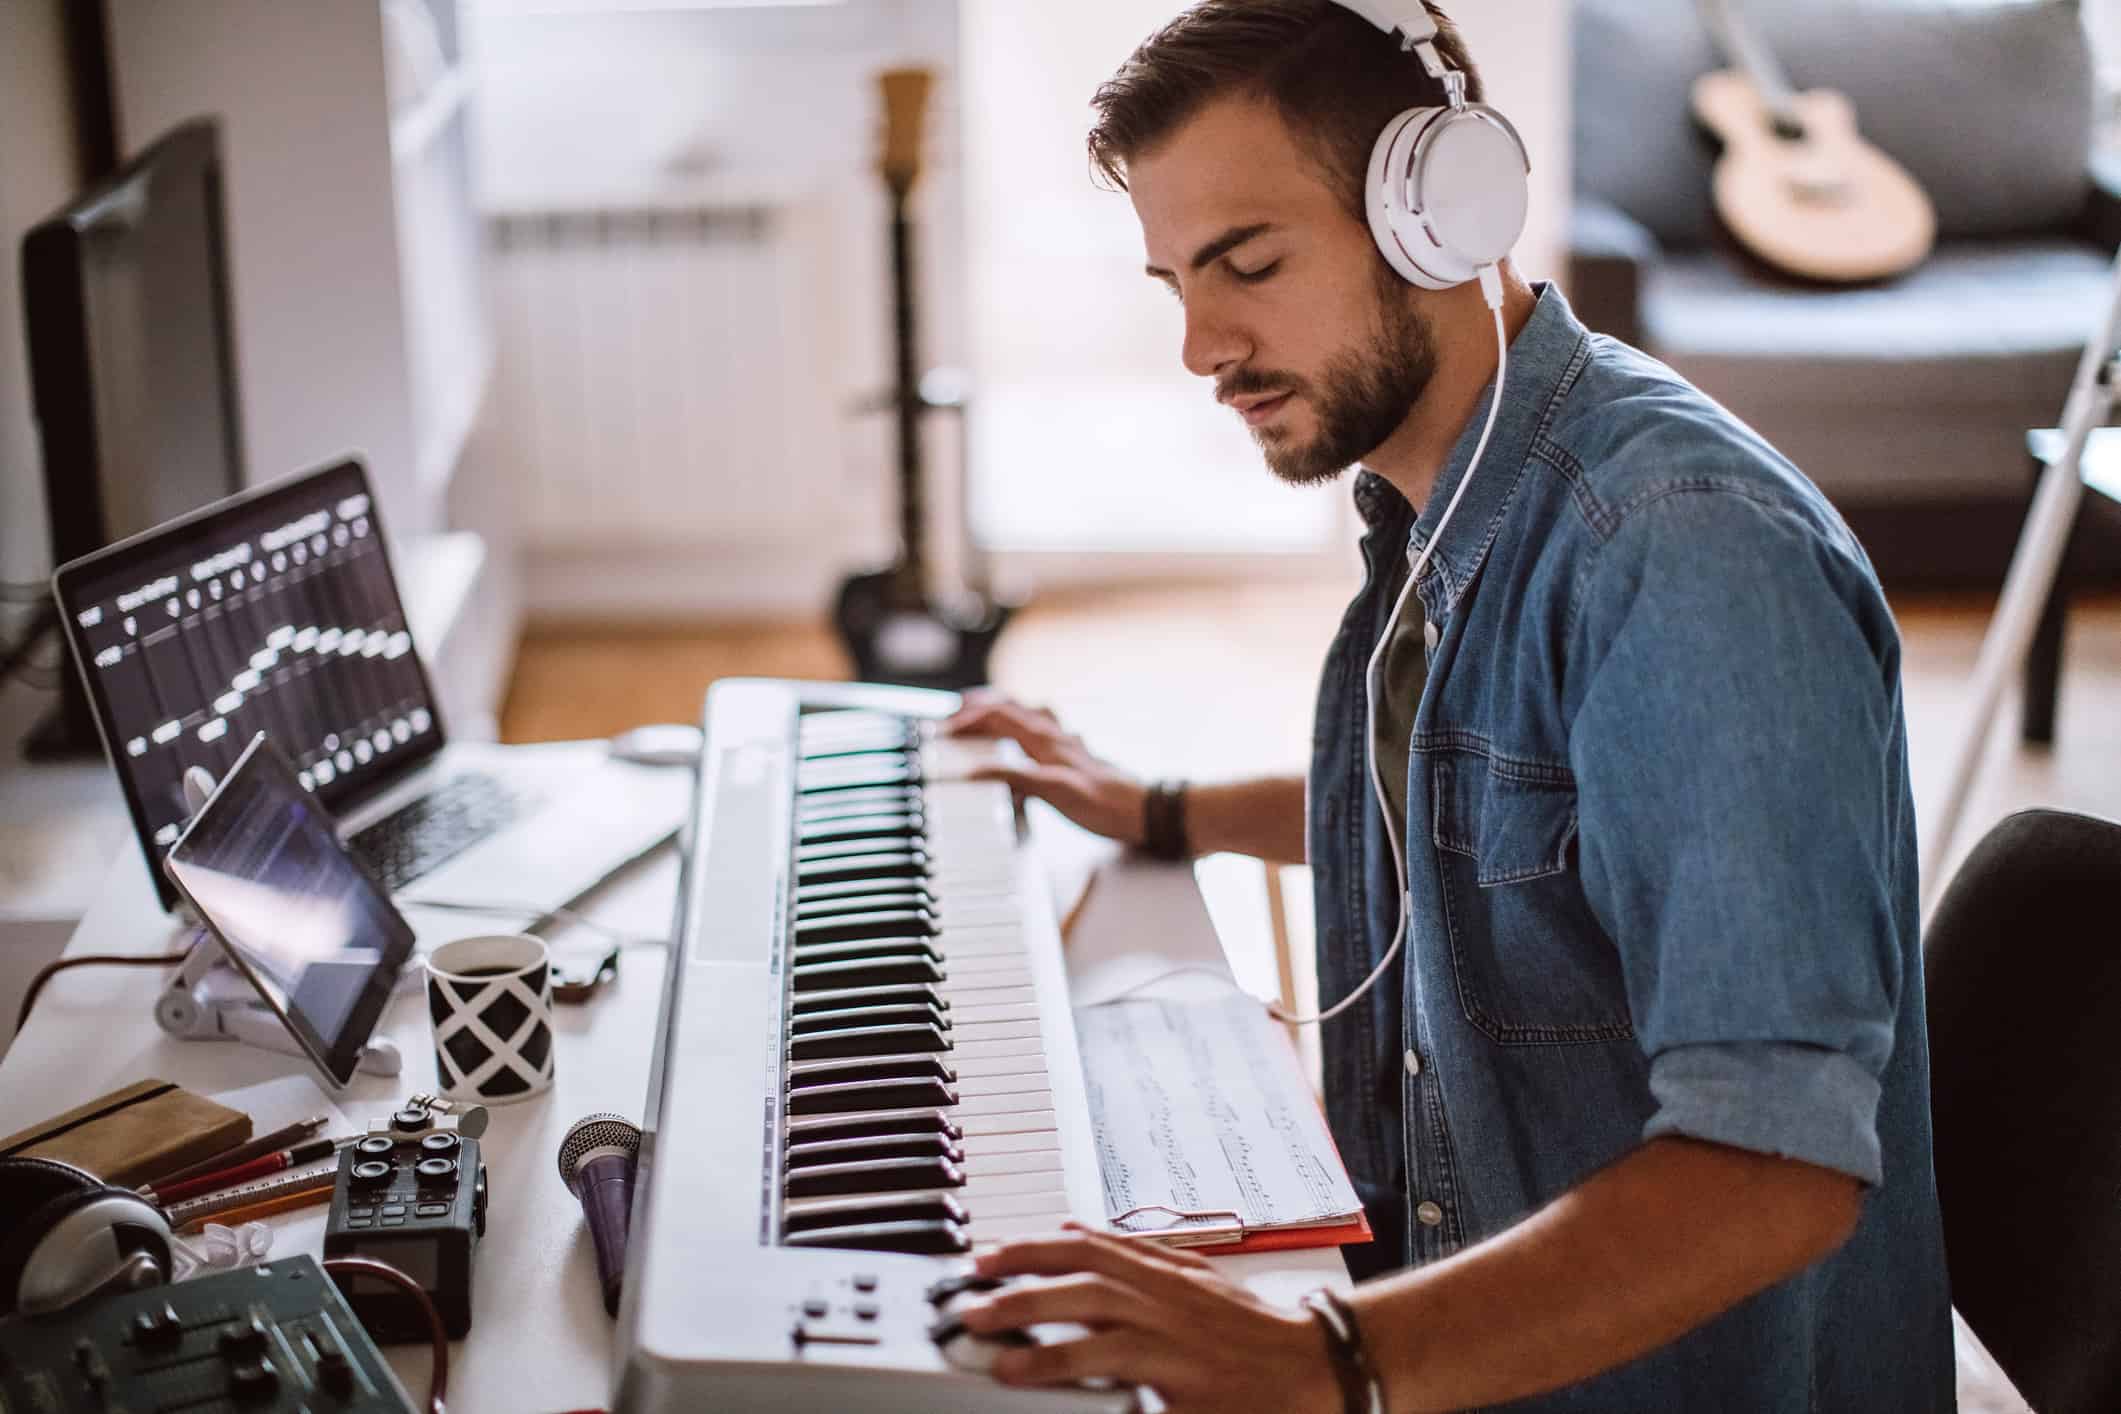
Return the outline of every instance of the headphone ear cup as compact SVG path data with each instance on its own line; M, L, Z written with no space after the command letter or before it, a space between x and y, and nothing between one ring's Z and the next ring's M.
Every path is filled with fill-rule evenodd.
M129 1190L106 1185L84 1170L52 1160L32 1158L0 1159L0 1211L21 1214L0 1237L0 1318L11 1316L26 1306L52 1310L95 1293L111 1273L107 1270L53 1275L39 1271L40 1261L54 1260L53 1255L39 1252L45 1242L68 1218L95 1204L107 1209L99 1218L109 1235L112 1254L121 1261L144 1252L166 1282L173 1267L168 1223L159 1210ZM29 1300L28 1286L50 1288L56 1285L60 1294L54 1299Z
M1366 207L1372 234L1386 260L1400 276L1425 289L1445 290L1475 279L1480 269L1505 259L1523 232L1529 206L1528 159L1520 137L1500 112L1478 104L1459 109L1440 107L1409 109L1388 124L1373 147L1366 189Z

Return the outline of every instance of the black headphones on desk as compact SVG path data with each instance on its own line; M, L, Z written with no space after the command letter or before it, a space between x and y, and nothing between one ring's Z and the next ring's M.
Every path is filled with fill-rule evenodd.
M110 1289L137 1289L169 1282L174 1271L169 1223L159 1209L130 1189L109 1185L74 1165L43 1158L0 1157L0 1214L10 1215L0 1233L0 1318L52 1313Z

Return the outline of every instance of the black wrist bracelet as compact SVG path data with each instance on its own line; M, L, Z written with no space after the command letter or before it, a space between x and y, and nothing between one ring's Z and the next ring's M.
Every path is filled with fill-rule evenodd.
M1370 1360L1352 1307L1338 1293L1322 1288L1306 1294L1299 1304L1312 1315L1324 1333L1330 1362L1343 1397L1343 1414L1386 1414L1382 1386Z
M1177 780L1163 780L1150 785L1144 800L1144 851L1153 857L1174 862L1187 860L1191 857L1185 821L1185 782Z

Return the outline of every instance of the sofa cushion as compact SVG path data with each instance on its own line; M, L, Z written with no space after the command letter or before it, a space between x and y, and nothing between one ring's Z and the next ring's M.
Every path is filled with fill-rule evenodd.
M2095 89L2089 47L2076 0L1737 0L1798 88L1835 88L1852 98L1863 134L1907 167L1935 202L1942 238L1994 236L2054 230L2074 219L2084 202ZM1574 178L1578 189L1619 205L1670 246L1700 245L1713 230L1709 191L1713 147L1691 118L1689 90L1698 74L1723 65L1692 0L1577 0L1574 16Z
M1669 254L1649 270L1642 297L1643 346L1751 423L1832 495L1860 500L1887 487L1964 494L2014 487L2024 479L2023 432L2057 420L2093 322L2111 303L2112 266L2090 247L2059 238L2015 242L1947 244L1916 272L1889 287L1826 289L1769 283L1717 248Z

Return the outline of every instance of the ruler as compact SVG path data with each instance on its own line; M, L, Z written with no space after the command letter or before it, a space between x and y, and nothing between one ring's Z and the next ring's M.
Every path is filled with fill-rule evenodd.
M280 1196L318 1187L336 1175L337 1156L329 1160L169 1205L163 1211L173 1227Z

